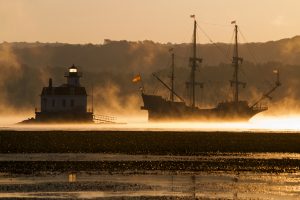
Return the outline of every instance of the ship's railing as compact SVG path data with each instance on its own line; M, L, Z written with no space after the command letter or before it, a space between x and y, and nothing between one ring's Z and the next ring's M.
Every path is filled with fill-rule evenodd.
M93 115L93 119L95 123L116 123L117 118L115 116L99 115Z
M254 106L253 109L254 110L267 110L268 108L268 106L266 106L268 105L258 104Z

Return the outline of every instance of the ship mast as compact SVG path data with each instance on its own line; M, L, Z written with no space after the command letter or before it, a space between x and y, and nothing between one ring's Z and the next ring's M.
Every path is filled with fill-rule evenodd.
M93 83L92 85L92 99L91 97L92 103L92 114L94 111L94 96Z
M233 78L234 79L230 81L232 87L233 86L234 86L233 99L233 100L237 105L239 101L239 85L243 85L244 88L246 84L247 83L241 82L239 80L239 76L238 78L239 70L239 64L242 63L243 59L244 58L239 57L238 50L238 26L236 23L236 21L233 21L232 24L235 24L235 31L234 29L235 35L235 41L233 57L232 63L234 68Z
M197 41L196 35L197 23L195 17L195 15L191 15L191 16L194 20L193 40L193 57L190 58L191 71L190 78L190 82L187 83L188 86L192 86L191 87L190 93L191 91L190 97L191 105L194 109L195 105L195 98L196 94L195 93L195 89L196 85L198 85L202 86L202 84L195 81L195 73L198 66L199 65L197 64L202 62L202 59L198 58L197 57L196 45Z
M172 51L171 57L172 59L171 70L171 74L170 78L171 80L171 85L170 98L173 103L174 101L174 60L175 56L173 51L173 48L169 50Z

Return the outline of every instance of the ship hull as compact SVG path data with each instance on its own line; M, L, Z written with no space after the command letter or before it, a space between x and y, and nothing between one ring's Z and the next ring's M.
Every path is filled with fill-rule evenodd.
M255 115L266 110L266 107L249 107L247 102L243 101L239 101L238 103L231 102L227 102L219 103L215 108L204 109L196 107L191 107L182 102L174 102L163 99L161 96L153 95L149 95L142 93L142 98L145 105L140 108L148 111L148 120L151 121L247 121Z

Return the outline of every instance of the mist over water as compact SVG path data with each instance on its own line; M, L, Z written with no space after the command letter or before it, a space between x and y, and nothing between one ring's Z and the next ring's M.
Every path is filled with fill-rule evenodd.
M182 132L189 131L203 131L214 132L218 131L239 132L247 131L254 132L296 132L300 131L300 114L280 115L275 115L259 114L250 119L248 122L216 122L212 121L204 122L205 121L197 122L180 122L176 121L164 122L148 122L147 114L146 112L139 115L131 116L119 115L121 116L116 116L116 123L106 124L102 123L88 124L27 124L16 124L31 115L22 116L24 115L0 117L0 130L8 130L41 131L58 130L81 131L132 131L178 131Z

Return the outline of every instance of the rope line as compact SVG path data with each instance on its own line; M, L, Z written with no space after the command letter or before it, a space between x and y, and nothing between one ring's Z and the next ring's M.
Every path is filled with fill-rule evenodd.
M231 61L230 57L229 59L228 57L224 51L225 50L220 49L222 48L218 46L209 36L200 26L197 26L201 32L206 36L204 37L208 37L207 38L211 44L213 44L220 52L224 57L225 59Z

